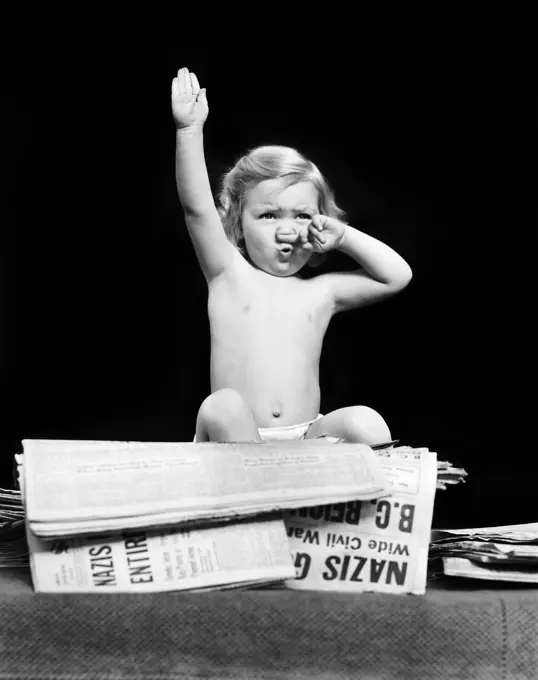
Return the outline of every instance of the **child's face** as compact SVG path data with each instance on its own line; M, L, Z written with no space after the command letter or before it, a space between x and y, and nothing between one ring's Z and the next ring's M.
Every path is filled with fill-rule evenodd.
M247 192L242 218L242 225L246 249L251 260L256 267L275 276L285 277L294 275L306 264L312 255L312 251L303 249L299 232L307 230L313 215L318 214L318 191L310 181L299 182L284 189L281 179L261 181Z

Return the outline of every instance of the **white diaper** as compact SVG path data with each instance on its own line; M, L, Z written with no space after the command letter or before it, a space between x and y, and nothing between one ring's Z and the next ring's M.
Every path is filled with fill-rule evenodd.
M290 441L303 439L312 423L322 417L320 413L317 418L311 421L289 426L264 428L258 428L259 433L262 440L270 442L277 441Z
M290 426L263 428L258 428L259 434L262 440L270 442L285 441L290 441L303 440L311 424L324 416L320 413L314 420ZM331 443L338 443L344 440L335 437L324 436L322 437ZM196 435L193 441L196 442Z

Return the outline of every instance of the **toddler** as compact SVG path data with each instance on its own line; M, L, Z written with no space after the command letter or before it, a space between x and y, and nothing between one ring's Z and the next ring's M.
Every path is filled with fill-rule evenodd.
M198 410L195 441L268 441L326 437L331 441L361 442L372 446L391 441L391 432L382 416L367 406L350 406L320 415L319 364L323 338L333 315L381 301L406 288L413 274L405 260L387 245L345 223L331 190L318 168L292 147L264 146L251 150L223 177L218 208L214 201L205 163L202 131L209 112L206 90L200 88L196 75L183 67L172 81L172 109L176 127L176 176L178 193L195 253L208 285L208 307L211 336L211 391ZM304 267L314 266L331 250L339 250L357 262L356 270L303 277Z

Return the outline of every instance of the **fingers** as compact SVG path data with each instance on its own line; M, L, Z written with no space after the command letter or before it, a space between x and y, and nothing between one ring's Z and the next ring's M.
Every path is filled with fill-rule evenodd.
M173 82L177 80L177 94L186 95L192 95L197 96L201 89L196 74L193 72L189 72L188 67L182 67L177 74L177 78Z
M193 94L190 74L189 73L188 68L184 67L178 71L178 76L179 94L184 95L191 95Z
M323 252L323 248L325 240L321 241L319 237L317 232L313 229L309 229L307 242L302 244L303 249L310 251L318 252Z
M320 220L315 220L316 215L309 226L309 230L310 234L313 239L318 245L322 245L326 243L326 239L323 233L323 226Z
M323 216L322 216L318 214L313 216L311 225L320 232L323 230L324 226L324 221Z
M321 221L316 221L313 219L311 223L306 227L301 228L297 234L296 239L303 249L308 250L314 250L321 253L326 242L326 237L322 234L323 228Z
M192 91L192 94L196 96L198 94L200 90L200 86L197 78L195 74L196 73L191 72L190 75L190 79Z
M183 94L185 90L185 69L183 68L178 71L177 77L178 85L178 92L179 94Z

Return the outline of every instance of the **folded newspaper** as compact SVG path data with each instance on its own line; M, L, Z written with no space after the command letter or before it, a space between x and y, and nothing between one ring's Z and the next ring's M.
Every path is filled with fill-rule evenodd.
M391 484L391 498L353 502L287 511L284 516L296 568L296 578L285 582L286 587L298 590L311 590L423 594L426 589L428 554L436 486L436 454L425 449L401 447L377 452L382 470Z
M270 443L177 443L97 442L57 440L23 440L24 454L18 456L21 488L28 528L38 537L51 539L136 529L148 529L240 519L279 510L360 499L367 500L390 495L390 486L382 471L378 458L370 447L360 444L330 444L322 440Z
M13 521L19 520L24 518L24 511L20 489L4 489L0 488L0 527L9 525ZM449 462L444 461L437 461L437 473L436 490L443 490L447 488L447 485L452 485L464 482L467 473L464 469L455 467ZM120 444L124 446L131 446L135 443L123 442L92 442L75 440L73 443L77 447L81 442L84 446L89 445L99 445L110 444L113 446ZM418 451L416 452L428 451L428 449L423 447L419 448L407 447L396 447L399 452L408 451ZM23 458L22 454L17 454L16 459L18 463L18 468L22 468ZM66 440L60 440L61 446L65 446ZM381 449L387 447L372 447Z
M39 592L159 592L175 590L199 591L217 589L256 587L294 577L295 571L284 526L280 516L191 529L130 530L106 535L67 538L44 542L28 530L28 540L32 578L35 590Z
M538 523L521 524L479 528L434 530L431 535L431 541L429 553L429 562L433 570L439 570L439 562L442 562L442 571L445 575L486 580L531 583L538 583Z

